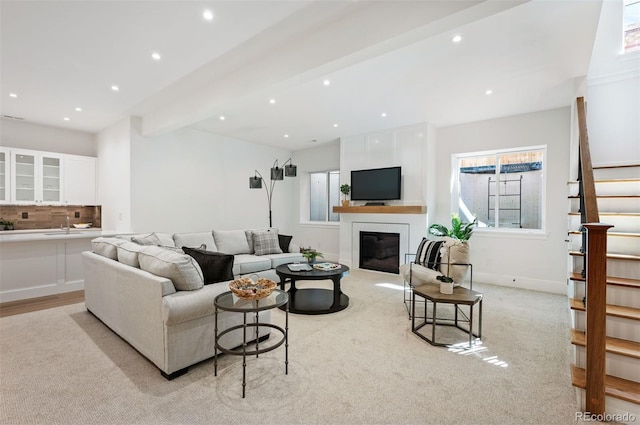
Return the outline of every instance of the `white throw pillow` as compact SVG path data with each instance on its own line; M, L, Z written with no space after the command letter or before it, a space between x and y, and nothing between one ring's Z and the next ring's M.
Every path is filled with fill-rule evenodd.
M180 248L184 246L188 247L193 248L199 247L204 244L206 246L203 249L210 251L218 251L214 241L212 232L194 232L192 233L177 233L173 234L173 239L176 247L180 247Z
M204 280L202 270L193 257L185 254L181 254L156 246L143 246L138 256L141 269L156 275L170 279L177 290L196 290L204 287Z
M117 247L117 255L118 261L124 264L134 267L139 268L140 266L138 257L140 252L143 248L143 246L133 242L126 241Z
M92 246L92 250L96 253L103 256L114 260L118 260L117 253L117 247L121 245L127 241L118 238L108 237L98 237L91 241Z
M447 275L448 261L450 252L450 263L467 264L469 263L469 247L468 242L464 242L450 237L444 237L445 244L441 247L441 260L440 271L445 275ZM457 266L450 266L449 275L455 283L461 283L466 276L469 266L465 265L461 265Z
M235 255L238 254L248 254L252 252L252 250L249 245L245 231L241 230L236 230L222 231L214 230L213 233L215 244L219 252Z

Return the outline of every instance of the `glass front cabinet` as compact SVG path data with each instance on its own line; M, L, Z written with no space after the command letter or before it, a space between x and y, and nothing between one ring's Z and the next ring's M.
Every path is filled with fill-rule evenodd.
M61 204L63 200L61 179L63 174L63 155L59 154L24 150L11 150L11 199L13 203Z
M11 199L10 184L10 154L9 150L4 148L0 147L0 204L5 204L9 203Z

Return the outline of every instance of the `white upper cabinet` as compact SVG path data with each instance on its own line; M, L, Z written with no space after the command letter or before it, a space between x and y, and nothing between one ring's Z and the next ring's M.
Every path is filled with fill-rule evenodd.
M72 205L96 205L96 158L90 157L71 155L65 155L64 172L64 194L65 204Z
M42 204L56 205L63 203L63 189L62 185L63 165L63 159L64 155L53 153L24 150L15 150L11 149L11 203Z
M10 152L7 148L0 147L0 204L5 204L9 203L11 199L10 182Z

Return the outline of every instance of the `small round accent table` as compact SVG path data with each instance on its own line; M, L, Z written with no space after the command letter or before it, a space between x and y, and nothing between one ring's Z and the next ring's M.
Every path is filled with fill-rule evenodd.
M349 306L349 298L346 294L342 293L340 283L341 278L348 275L349 269L347 266L340 264L338 268L331 270L319 270L314 268L308 271L294 271L290 270L287 264L277 266L276 271L280 279L280 286L283 291L286 283L284 282L289 281L291 285L288 292L290 300L289 305L289 311L293 313L313 315L334 313L343 310ZM304 288L300 289L296 288L296 280L328 280L333 281L333 290L320 288Z
M225 292L217 296L214 301L215 311L215 331L214 366L214 376L217 376L217 360L218 352L234 355L241 355L243 359L243 370L242 397L245 398L246 376L246 357L253 355L257 357L262 353L272 351L285 343L285 374L288 374L288 306L289 297L285 291L276 289L268 296L258 300L243 300L233 295L231 291ZM284 306L285 316L285 328L269 323L260 323L258 312ZM243 313L243 323L218 332L218 316L220 310ZM225 334L242 328L243 336L243 342L241 346L233 348L223 347L219 341ZM260 348L260 329L265 327L272 328L281 333L281 339L274 344ZM246 316L255 312L255 320L249 324ZM248 331L253 328L253 332Z

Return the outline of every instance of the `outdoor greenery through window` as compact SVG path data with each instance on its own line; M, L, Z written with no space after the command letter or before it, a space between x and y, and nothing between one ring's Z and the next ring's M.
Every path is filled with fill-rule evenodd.
M454 195L460 217L467 222L473 221L473 216L478 218L478 227L508 229L529 229L544 230L543 209L545 198L544 170L546 147L542 146L515 150L503 150L454 155L454 162L456 166L456 189Z
M623 25L624 47L624 53L638 50L640 50L640 0L625 0L623 14Z
M324 172L316 172L310 173L310 215L309 220L313 222L339 222L339 214L332 212L332 206L339 205L340 199L340 171L326 171Z

